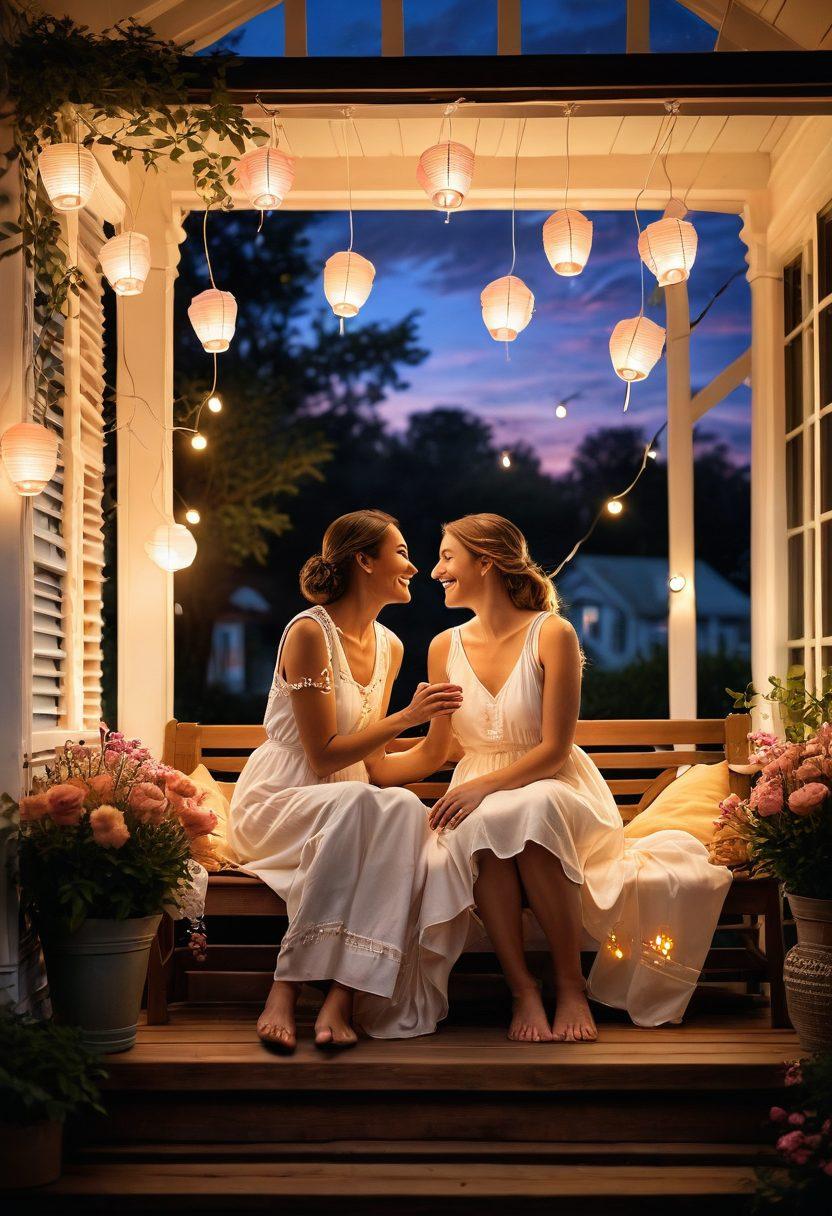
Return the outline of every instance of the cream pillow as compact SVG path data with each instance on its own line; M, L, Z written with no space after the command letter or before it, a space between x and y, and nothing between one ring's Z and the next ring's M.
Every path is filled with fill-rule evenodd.
M728 764L724 761L716 764L698 764L691 767L669 784L646 809L637 814L625 827L625 837L641 838L655 831L673 829L687 831L707 846L714 833L714 820L719 816L719 803L730 794Z
M230 804L230 794L225 791L233 791L233 786L229 783L217 783L205 765L200 764L189 776L200 792L206 794L201 806L214 812L217 818L217 824L213 832L206 836L198 837L194 842L194 858L210 872L220 871L227 863L235 861L227 839Z

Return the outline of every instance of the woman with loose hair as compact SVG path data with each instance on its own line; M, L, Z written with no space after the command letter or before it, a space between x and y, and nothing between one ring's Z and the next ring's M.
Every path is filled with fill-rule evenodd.
M589 995L626 1010L640 1026L680 1020L707 952L730 879L728 870L710 864L706 848L687 832L665 831L625 844L622 820L610 791L592 760L573 742L580 704L582 657L574 628L559 614L554 584L530 556L525 538L513 523L497 515L477 514L445 524L433 578L441 583L448 608L472 610L473 618L433 639L429 655L429 679L454 682L462 688L463 705L433 728L451 754L453 734L462 753L447 794L434 804L429 821L438 834L421 919L423 948L445 958L448 972L464 944L475 906L500 961L513 996L514 1010L508 1038L525 1042L594 1040L598 1033L588 1004L580 954L585 929L600 948L589 978ZM524 955L522 893L548 942L553 961L557 1008L551 1024Z
M420 685L407 709L388 715L391 687L401 665L403 649L397 637L375 619L386 604L410 602L409 580L417 573L396 520L380 510L360 510L338 518L326 529L321 552L307 560L300 574L301 592L312 605L290 620L281 638L264 723L268 739L252 753L236 785L230 813L229 841L243 868L261 879L286 901L289 924L278 955L274 983L257 1027L261 1039L286 1053L296 1047L295 1004L303 981L331 981L315 1025L315 1044L325 1049L355 1044L353 1016L366 1032L377 1037L406 1037L432 1031L443 1008L435 983L424 982L419 968L418 915L426 877L429 834L424 805L411 792L369 784L401 785L439 766L444 745L433 730L406 754L385 756L385 745L409 726L436 722L461 706L460 690L446 681Z

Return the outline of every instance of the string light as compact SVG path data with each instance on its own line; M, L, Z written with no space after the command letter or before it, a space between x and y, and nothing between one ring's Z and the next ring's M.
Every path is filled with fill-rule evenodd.
M507 469L511 468L512 464L511 453L505 449L500 455L500 464L502 468Z
M681 592L687 584L687 581L684 575L680 574L674 574L669 577L668 582L669 591L676 593Z
M223 403L221 397L215 394L210 396L207 401L207 407L212 413L217 414L221 412L223 407Z
M674 945L674 941L665 930L659 930L648 944L646 943L652 951L664 959L670 959Z
M610 515L617 516L621 514L623 510L623 504L616 498L612 498L607 501L606 506L606 510Z
M619 940L618 936L614 931L610 931L605 944L606 950L617 960L623 960L626 956L626 950L623 942Z
M191 439L191 446L196 450L201 451L207 449L207 439L202 433L196 432Z
M189 508L185 514L186 523L193 525L199 524L201 517L199 511L194 508Z
M658 456L658 452L655 449L651 448L646 453L647 458L652 460L656 460Z
M339 333L343 335L345 318L355 317L368 298L374 282L375 268L371 262L353 250L354 234L351 182L351 168L349 144L347 137L347 120L351 118L352 110L348 107L343 111L344 117L343 131L346 160L349 226L349 249L332 254L324 266L324 293L335 315L339 317Z
M567 417L568 411L566 405L561 403L556 406L555 410L555 414L558 419L563 419Z

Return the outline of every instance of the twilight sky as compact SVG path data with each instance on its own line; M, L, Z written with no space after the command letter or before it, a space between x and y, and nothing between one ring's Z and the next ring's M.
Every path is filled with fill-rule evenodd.
M391 398L381 409L392 426L400 426L408 414L442 405L469 408L491 424L497 440L508 448L519 437L536 449L545 467L558 472L588 429L621 423L624 386L612 371L607 344L614 323L639 311L640 285L635 222L631 212L593 212L594 240L590 261L582 275L564 280L552 272L542 250L541 228L547 212L517 212L517 273L536 294L536 311L529 326L508 349L492 340L482 322L478 296L487 282L508 272L511 260L511 218L508 212L461 212L446 227L441 214L432 212L356 212L355 248L376 264L374 289L358 320L395 319L414 308L420 310L420 343L431 351L427 360L408 375L410 389ZM523 0L523 51L546 53L618 52L624 49L626 0L597 0L576 7L573 0ZM408 54L493 54L496 49L496 0L405 0L405 47ZM747 347L750 339L749 291L741 274L718 300L692 336L692 390L700 388ZM309 54L380 54L379 0L308 0ZM699 251L689 284L692 319L696 317L731 274L746 269L737 216L691 213L699 235ZM651 0L651 38L654 51L711 51L715 31L671 0ZM726 441L738 463L748 459L750 392L743 386L707 416L698 429ZM283 14L280 6L252 20L235 34L235 50L242 55L283 54ZM629 418L649 431L657 429L665 418L665 368L663 359L645 382L633 388ZM321 263L348 242L346 214L321 214L312 233L313 253ZM645 271L648 316L664 324L664 307L652 276ZM555 419L554 406L574 393L566 420ZM643 211L642 225L659 216Z

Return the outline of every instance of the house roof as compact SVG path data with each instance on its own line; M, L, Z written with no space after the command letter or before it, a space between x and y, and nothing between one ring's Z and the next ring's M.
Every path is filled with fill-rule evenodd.
M659 557L604 555L582 555L576 559L558 580L558 590L567 602L585 598L585 587L588 582L602 595L639 616L666 617L669 591L667 587L668 571L667 561ZM736 618L747 618L750 608L749 597L724 578L707 562L698 560L695 564L697 614Z

